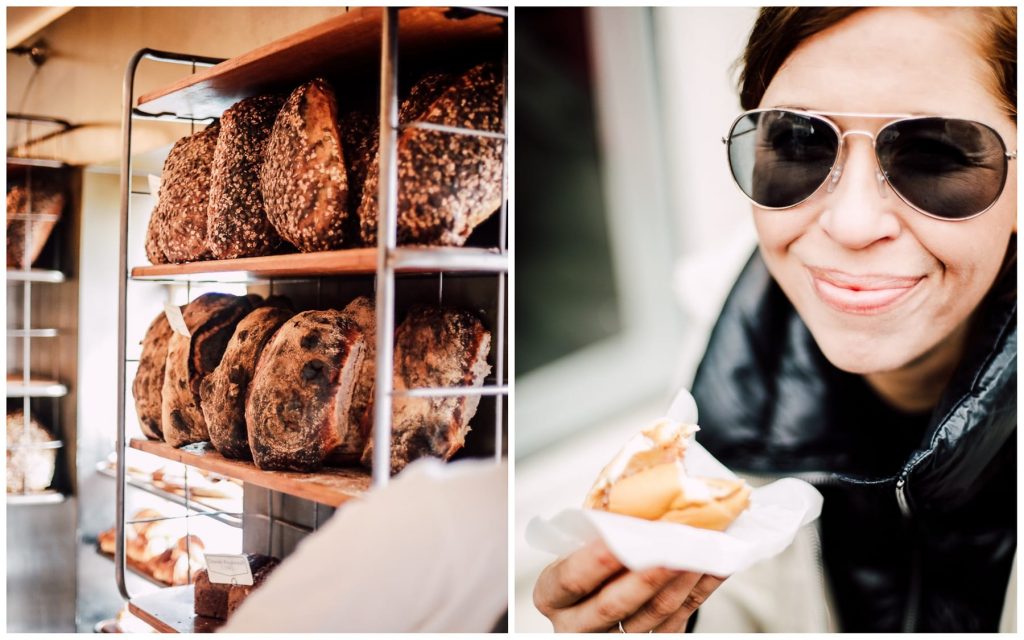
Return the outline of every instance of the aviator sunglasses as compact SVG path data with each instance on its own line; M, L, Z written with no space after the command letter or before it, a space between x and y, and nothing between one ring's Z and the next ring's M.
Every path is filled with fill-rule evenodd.
M872 140L878 167L876 174L880 191L884 197L886 182L902 201L923 214L942 220L965 220L982 214L994 205L1006 184L1009 160L1016 158L1016 151L1008 152L1001 136L989 126L975 121L947 117L821 112L775 108L751 110L742 114L734 121L724 142L727 147L729 164L735 183L751 202L764 209L785 209L801 204L827 184L831 193L842 175L843 144L847 135L864 135ZM876 133L860 130L843 131L827 116L889 119Z

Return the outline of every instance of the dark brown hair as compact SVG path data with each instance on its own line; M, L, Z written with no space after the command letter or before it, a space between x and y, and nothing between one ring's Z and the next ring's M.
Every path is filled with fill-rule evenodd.
M859 7L767 7L761 9L754 25L740 63L742 67L739 83L741 105L745 109L752 109L758 106L769 84L789 55L805 40L833 26L863 8ZM993 73L993 91L1010 117L1016 122L1016 7L984 7L977 9L978 36L975 40L979 46L979 52L989 65Z

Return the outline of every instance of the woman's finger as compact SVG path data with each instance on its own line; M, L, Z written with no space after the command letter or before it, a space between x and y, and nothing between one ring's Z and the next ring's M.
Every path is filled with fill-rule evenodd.
M562 612L563 618L561 622L564 626L582 632L595 631L618 630L618 623L631 615L673 579L680 572L662 568L655 568L642 571L631 571L623 574L604 585L595 595L572 608Z
M549 617L552 612L568 607L584 599L610 578L624 569L602 540L598 539L547 567L541 574L534 588L534 601L539 611Z
M634 614L623 621L623 627L626 632L641 632L645 633L657 627L679 611L703 574L695 572L683 572L674 578L651 598Z
M697 582L686 597L678 610L653 630L657 632L676 633L684 631L688 621L693 614L726 579L705 574Z

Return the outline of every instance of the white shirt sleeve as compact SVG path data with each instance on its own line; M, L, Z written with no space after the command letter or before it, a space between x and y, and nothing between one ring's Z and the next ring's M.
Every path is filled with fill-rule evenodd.
M346 504L317 532L308 536L259 589L255 590L221 630L235 632L488 632L508 608L507 462L497 464L489 460L467 460L446 464L434 459L421 459L410 465L383 490L370 492L364 499Z

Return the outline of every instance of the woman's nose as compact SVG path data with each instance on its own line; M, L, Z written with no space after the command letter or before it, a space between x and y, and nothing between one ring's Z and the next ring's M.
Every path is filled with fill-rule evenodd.
M879 170L870 137L856 136L845 141L844 155L830 177L825 194L824 209L818 221L823 230L836 242L850 249L861 249L866 248L881 240L892 239L900 234L901 222L894 208L898 205L898 199L893 197Z

